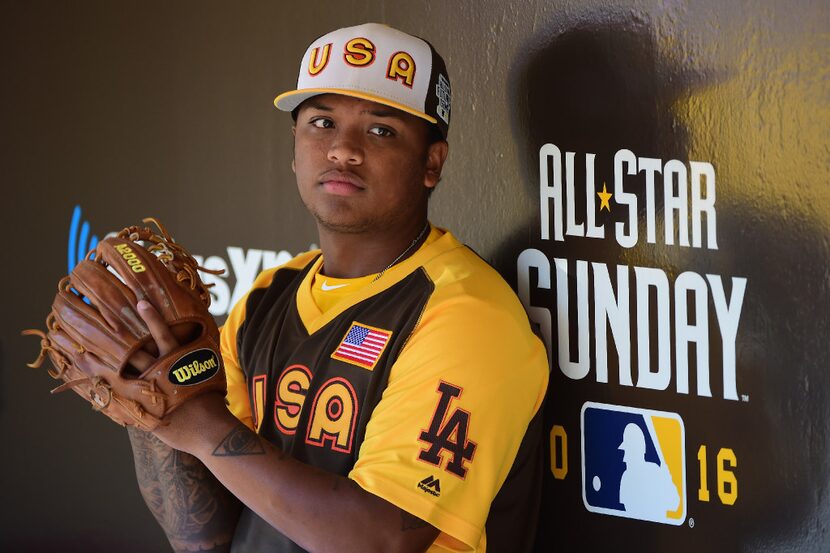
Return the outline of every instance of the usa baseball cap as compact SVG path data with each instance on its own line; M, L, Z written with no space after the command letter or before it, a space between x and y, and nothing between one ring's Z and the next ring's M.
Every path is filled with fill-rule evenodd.
M446 139L449 125L451 108L451 91L449 78L444 61L428 41L382 24L368 23L333 31L315 40L307 49L300 65L296 89L282 93L274 99L275 106L282 111L292 111L304 101L314 96L333 93L369 100L398 109L435 124Z

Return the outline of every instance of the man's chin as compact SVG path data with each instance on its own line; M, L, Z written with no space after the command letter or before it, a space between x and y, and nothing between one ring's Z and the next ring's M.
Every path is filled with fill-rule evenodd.
M344 234L358 234L363 233L373 228L371 221L357 220L346 217L340 217L328 215L322 215L318 213L312 213L316 221L319 228L328 232L334 232Z

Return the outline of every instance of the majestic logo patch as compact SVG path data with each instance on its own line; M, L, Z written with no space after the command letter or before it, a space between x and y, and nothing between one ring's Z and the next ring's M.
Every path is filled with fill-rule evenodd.
M436 497L439 497L441 492L439 479L434 477L435 476L430 475L418 483L417 487L421 490Z
M204 348L188 353L175 362L170 369L168 377L170 382L177 385L189 386L201 383L211 378L217 374L220 366L217 354L214 351Z
M457 407L448 417L450 404L453 399L461 396L462 389L446 382L441 381L437 390L441 395L434 415L428 429L421 432L418 440L424 442L430 446L419 453L418 459L436 466L442 466L442 452L446 452L452 456L447 463L445 470L463 479L466 475L468 469L464 466L466 461L472 461L477 443L468 440L470 413Z
M366 369L371 371L383 353L392 335L391 331L371 327L354 321L345 336L332 354L331 358L343 361Z
M686 515L685 456L683 421L678 414L624 406L585 402L582 411L582 485L584 506L591 512L674 525L683 524Z

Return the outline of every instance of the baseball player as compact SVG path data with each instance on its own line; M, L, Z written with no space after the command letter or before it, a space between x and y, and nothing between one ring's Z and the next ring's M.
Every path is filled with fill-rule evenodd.
M381 24L367 24L333 31L312 42L302 60L296 89L277 96L276 108L292 113L295 144L293 167L301 197L318 226L320 250L304 253L282 266L263 272L230 314L221 334L221 351L227 373L228 395L206 394L186 402L152 433L130 429L140 489L176 551L528 551L532 546L541 481L540 410L548 379L546 355L514 293L495 271L447 231L427 222L428 199L439 180L448 151L447 136L451 110L451 85L442 59L428 42ZM137 304L162 354L177 347L176 339L150 304Z

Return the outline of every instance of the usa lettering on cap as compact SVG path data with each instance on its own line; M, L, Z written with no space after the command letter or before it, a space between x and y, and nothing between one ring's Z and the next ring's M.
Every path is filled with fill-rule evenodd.
M365 99L399 109L437 125L446 139L451 113L451 87L444 60L427 41L382 24L369 23L330 32L314 41L307 49L300 65L296 89L280 94L274 101L277 108L284 111L292 111L307 99L317 95L333 93Z

